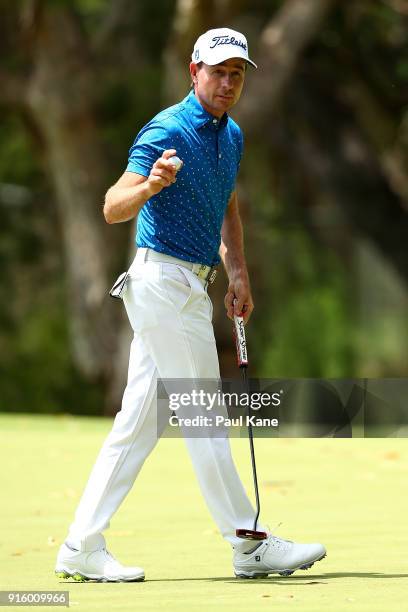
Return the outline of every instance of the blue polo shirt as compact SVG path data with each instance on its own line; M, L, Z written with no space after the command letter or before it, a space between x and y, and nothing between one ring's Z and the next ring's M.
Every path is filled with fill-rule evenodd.
M147 201L138 214L136 242L138 247L147 247L187 261L212 265L219 263L220 259L218 254L221 238L221 228L227 204L234 189L243 148L243 138L241 128L225 113L220 120L204 110L192 91L181 102L160 112L139 132L130 150L127 170L147 177L154 163L166 149L177 149L177 155L185 163L177 175L177 181Z

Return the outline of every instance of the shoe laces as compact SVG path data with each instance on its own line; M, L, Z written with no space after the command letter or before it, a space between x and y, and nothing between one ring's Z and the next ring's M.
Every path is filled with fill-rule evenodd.
M107 558L112 561L116 561L116 560L112 554L105 548L102 549L102 550Z
M274 535L274 532L284 523L280 522L275 526L273 530L269 530L269 525L267 525L268 529L270 532L268 538L268 542L270 542L272 546L280 550L286 550L288 549L290 544L293 544L293 541L287 540Z

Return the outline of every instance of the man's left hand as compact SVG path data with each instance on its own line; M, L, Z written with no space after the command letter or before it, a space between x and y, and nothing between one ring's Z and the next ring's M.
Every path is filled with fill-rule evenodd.
M245 325L248 321L254 308L248 279L239 278L229 281L228 291L225 297L224 302L228 317L233 321L234 315L243 316Z

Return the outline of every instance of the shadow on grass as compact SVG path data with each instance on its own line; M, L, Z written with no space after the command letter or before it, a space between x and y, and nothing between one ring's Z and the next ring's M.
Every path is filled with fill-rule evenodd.
M388 574L373 572L336 572L338 573L312 574L305 576L284 577L272 575L268 578L248 579L239 579L231 576L227 577L188 578L162 579L157 579L147 580L150 582L197 581L222 582L230 582L242 584L272 583L289 585L302 584L308 582L322 584L324 580L329 580L339 578L385 579L398 578L408 578L408 573L400 574Z
M275 576L271 576L267 578L249 579L239 579L231 576L225 577L171 578L148 579L144 582L158 582L162 583L202 581L209 582L219 582L250 585L263 584L275 584L288 586L292 586L310 584L327 584L326 580L330 580L338 578L377 579L408 578L408 573L394 574L396 573L387 574L375 572L336 572L338 573L313 574L306 576L285 577ZM76 584L80 585L93 584L97 583L97 581L78 582L73 580L58 581L61 584ZM108 583L111 584L130 584L121 582L119 583ZM99 584L107 584L106 582Z

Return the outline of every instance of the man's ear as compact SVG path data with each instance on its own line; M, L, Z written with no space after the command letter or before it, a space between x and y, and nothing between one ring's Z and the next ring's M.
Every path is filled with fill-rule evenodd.
M191 62L189 66L191 79L194 85L197 81L197 74L198 66L196 63L192 62Z

